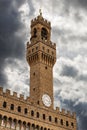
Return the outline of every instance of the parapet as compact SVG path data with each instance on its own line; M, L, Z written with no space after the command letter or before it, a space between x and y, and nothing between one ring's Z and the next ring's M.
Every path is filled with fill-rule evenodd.
M59 114L67 116L71 118L76 118L76 113L74 112L66 111L68 110L62 109L60 110L59 106L58 108L57 106L55 111Z
M51 23L45 19L40 15L37 16L37 17L31 20L31 27L37 24L38 23L40 23L48 27L49 28L51 28Z
M50 41L50 46L55 49L56 49L56 43L54 43Z
M11 94L11 91L7 89L6 89L5 93L2 87L0 87L0 95L4 97L4 96L8 98L15 99L21 101L26 102L28 100L29 102L29 98L27 96L27 100L24 98L24 95L20 94L18 98L18 93L17 92L13 92L13 94Z

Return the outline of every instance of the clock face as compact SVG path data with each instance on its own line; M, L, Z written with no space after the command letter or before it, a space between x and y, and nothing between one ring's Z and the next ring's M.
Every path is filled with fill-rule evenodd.
M43 104L48 107L50 107L51 103L51 98L48 96L50 95L44 94L42 97Z

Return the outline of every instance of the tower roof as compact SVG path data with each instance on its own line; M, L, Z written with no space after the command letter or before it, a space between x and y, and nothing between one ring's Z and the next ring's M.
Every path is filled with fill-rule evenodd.
M31 27L39 23L48 27L49 28L51 28L51 23L47 20L43 18L42 13L40 8L39 13L39 15L35 18L31 20Z

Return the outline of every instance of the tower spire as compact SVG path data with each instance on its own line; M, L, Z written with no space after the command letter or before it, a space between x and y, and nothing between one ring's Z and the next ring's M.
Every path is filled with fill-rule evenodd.
M40 8L39 10L40 16L42 16L42 12Z

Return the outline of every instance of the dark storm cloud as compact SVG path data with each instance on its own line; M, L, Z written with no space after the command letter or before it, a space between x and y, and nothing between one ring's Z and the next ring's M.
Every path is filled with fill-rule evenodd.
M30 10L29 12L29 16L32 16L34 14L35 10L33 6L33 4L31 0L27 0Z
M9 58L13 57L14 58L23 58L24 52L24 40L22 34L19 35L21 36L16 35L15 33L24 28L24 25L21 23L20 18L20 12L19 14L18 9L24 2L24 0L14 0L16 1L8 0L0 0L0 85L1 85L5 84L7 79L4 73L4 69L6 65L5 62L6 59Z
M64 0L64 1L66 4L66 6L72 6L77 7L75 6L80 7L86 8L87 6L87 0Z
M87 7L87 0L78 0L79 5L83 7Z
M78 71L75 67L71 66L63 65L62 70L60 75L63 76L72 77L76 77L78 75Z

